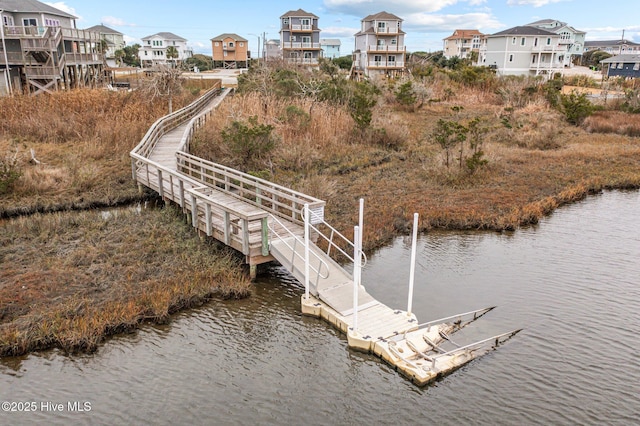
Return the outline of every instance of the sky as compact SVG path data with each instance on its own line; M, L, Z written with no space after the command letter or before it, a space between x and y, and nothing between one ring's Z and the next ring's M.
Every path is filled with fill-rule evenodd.
M513 27L530 23L542 19L552 19L564 22L579 30L586 31L586 40L615 40L623 38L640 43L640 8L630 0L597 1L593 0L285 0L172 0L141 1L137 0L67 0L63 1L44 1L49 5L77 16L77 28L84 28L103 24L124 34L127 44L140 43L141 38L160 32L171 32L186 39L195 53L212 54L210 39L224 33L235 33L247 39L251 50L256 51L266 35L266 39L279 39L279 18L288 11L302 9L318 16L321 38L341 39L341 55L349 55L354 48L354 34L359 31L362 18L385 10L403 19L402 29L406 32L405 45L409 52L423 51L430 52L442 50L444 38L452 34L455 29L477 29L486 34L491 34Z

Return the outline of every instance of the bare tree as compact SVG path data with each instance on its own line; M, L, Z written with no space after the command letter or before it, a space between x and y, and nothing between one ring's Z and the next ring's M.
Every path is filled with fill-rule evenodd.
M168 99L169 107L169 113L173 113L172 100L173 96L180 93L182 90L182 70L177 68L171 68L164 65L158 65L154 72L152 77L144 86L142 90L146 93L150 95L152 99L160 98L164 98Z

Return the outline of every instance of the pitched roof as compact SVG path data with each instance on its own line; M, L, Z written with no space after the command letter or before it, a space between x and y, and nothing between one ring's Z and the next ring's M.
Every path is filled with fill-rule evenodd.
M490 37L495 37L517 35L530 35L557 36L557 34L553 32L543 29L535 27L527 26L518 26L487 36Z
M77 17L68 13L36 0L0 0L0 9L10 12L42 13L75 19L77 19Z
M186 42L187 40L170 32L160 32L146 37L144 37L140 40L146 40L154 37L158 37L163 39L166 40L173 40L184 41Z
M543 19L525 25L530 26L538 26L551 24L555 23L559 23L560 25L558 26L565 26L568 24L566 23L558 20L552 19Z
M248 40L234 33L223 33L211 39L211 41L222 41L225 39L230 38L237 41L248 41Z
M602 63L640 63L640 54L625 54L621 55L617 55L600 61Z
M402 19L397 16L392 14L385 11L383 11L378 13L370 15L362 19L361 21L365 21L384 20L397 20L402 21Z
M311 13L307 12L302 9L298 9L297 11L289 11L284 14L279 18L290 17L312 17L317 18L319 17Z
M96 25L89 28L86 28L86 30L91 31L98 32L102 34L115 34L122 35L122 33L100 24L101 25Z
M320 44L329 45L341 45L341 41L338 39L334 39L322 38L324 39L320 39Z
M618 40L593 41L585 41L585 47L590 47L611 46L609 47L625 45L630 46L640 46L640 44L627 40L623 40L618 39Z
M484 36L485 35L478 30L476 29L467 30L469 29L456 29L452 35L444 39L445 40L457 39L464 38L471 38L476 35L480 36Z

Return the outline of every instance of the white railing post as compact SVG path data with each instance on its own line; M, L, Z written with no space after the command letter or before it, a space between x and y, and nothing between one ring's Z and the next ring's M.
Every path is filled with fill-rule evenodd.
M412 240L411 263L410 270L409 287L408 302L407 315L410 316L412 309L412 304L414 281L415 272L416 254L417 237L418 225L418 220L419 216L418 213L414 213L413 230Z
M310 220L309 213L309 205L305 203L304 208L304 255L305 267L304 265L305 273L304 271L305 279L305 299L309 299L309 262L309 224Z
M363 217L364 213L364 200L362 197L359 201L359 223L360 245L360 252L358 253L362 253L362 244L364 233ZM361 262L361 256L359 256L358 261Z
M357 325L358 315L358 293L360 281L360 268L361 268L359 244L360 236L359 227L355 225L354 230L354 264L353 285L354 289L353 296L353 331L357 333L358 323Z

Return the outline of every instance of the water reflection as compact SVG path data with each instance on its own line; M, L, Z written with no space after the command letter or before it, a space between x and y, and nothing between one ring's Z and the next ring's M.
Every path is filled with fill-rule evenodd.
M299 299L303 288L278 267L271 268L255 285L253 298L237 301L219 301L179 315L167 326L145 326L139 332L110 339L95 355L68 357L54 351L0 361L0 400L72 401L89 400L92 404L91 413L0 413L1 424L123 423L264 424L302 423L319 424L634 424L640 416L640 266L639 192L610 192L561 209L534 227L509 234L485 233L432 233L420 239L413 308L421 322L486 306L499 305L468 332L484 336L524 326L524 331L503 347L430 387L418 389L374 356L348 351L344 336L320 320L300 316ZM408 240L401 238L372 256L362 276L371 294L393 307L406 308L410 253Z

